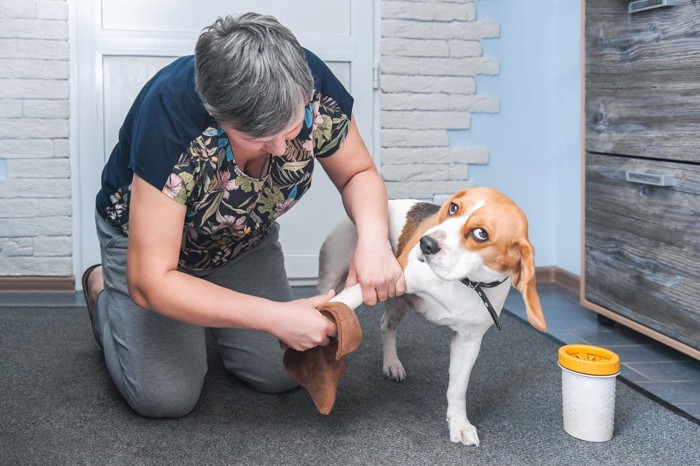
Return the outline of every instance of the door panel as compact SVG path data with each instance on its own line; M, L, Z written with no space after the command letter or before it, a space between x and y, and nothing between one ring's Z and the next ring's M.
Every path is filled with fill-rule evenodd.
M211 0L203 2L180 1L176 2L163 2L136 0L121 0L117 1L103 1L102 26L105 30L151 31L160 32L198 32L205 26L211 23L219 16L249 11L272 15L297 34L316 34L330 36L350 36L350 1L306 0L299 2L244 0Z
M670 8L660 8L633 14L628 13L628 1L595 0L587 2L586 37L586 150L593 152L699 163L700 157L697 148L700 135L700 36L700 2L683 0Z
M103 96L104 122L104 162L107 160L118 139L118 132L134 100L147 81L159 70L173 61L176 57L105 56L103 60L104 80Z

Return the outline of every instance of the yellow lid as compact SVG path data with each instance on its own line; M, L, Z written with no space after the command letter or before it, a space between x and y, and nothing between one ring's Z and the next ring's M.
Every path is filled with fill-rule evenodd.
M572 371L590 375L610 375L617 374L620 370L620 361L617 354L607 349L595 346L574 344L561 347L558 352L558 361L561 366Z

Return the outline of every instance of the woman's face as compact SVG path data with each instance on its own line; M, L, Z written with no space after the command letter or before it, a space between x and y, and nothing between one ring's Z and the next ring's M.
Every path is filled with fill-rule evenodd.
M283 155L286 151L286 142L295 138L301 130L304 119L303 112L299 119L278 134L272 136L260 138L254 138L245 133L238 131L231 126L226 124L221 124L229 139L230 144L234 154L238 153L252 155Z

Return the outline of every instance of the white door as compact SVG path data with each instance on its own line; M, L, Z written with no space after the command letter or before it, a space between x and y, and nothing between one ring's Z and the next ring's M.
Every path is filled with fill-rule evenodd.
M74 167L75 237L74 261L77 277L88 265L101 261L94 225L94 200L100 185L101 170L117 140L118 130L133 100L145 82L158 70L177 57L192 53L199 31L220 16L251 11L274 15L294 32L301 43L324 60L355 98L354 113L368 149L374 147L373 47L374 3L366 0L305 0L290 2L279 0L261 2L252 0L201 0L196 2L181 0L73 0L73 6L74 94L73 153L77 153L77 162ZM320 167L314 173L313 187L300 203L280 220L282 226L281 239L285 252L287 273L296 284L314 284L317 276L318 251L324 237L343 212L339 195Z

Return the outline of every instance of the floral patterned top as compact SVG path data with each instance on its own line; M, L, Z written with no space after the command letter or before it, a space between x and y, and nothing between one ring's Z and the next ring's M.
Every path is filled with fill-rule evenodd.
M270 156L260 178L249 177L238 166L225 132L203 107L194 90L194 57L183 57L162 70L141 91L121 128L119 142L112 153L102 175L102 188L97 197L97 209L103 219L127 235L131 181L134 172L173 200L187 207L179 260L180 269L193 272L211 269L223 264L259 243L275 220L294 206L310 187L315 158L329 156L337 150L347 134L352 106L352 98L323 62L306 50L308 63L314 76L315 92L306 107L302 129L296 138L287 142L287 150L283 156Z

